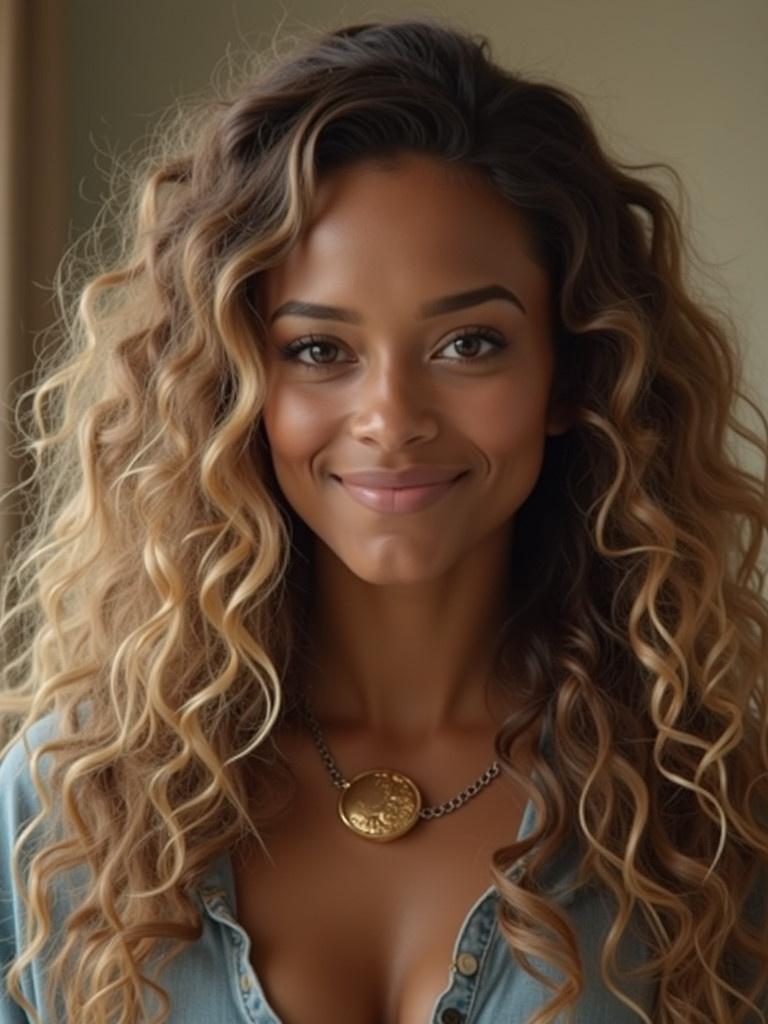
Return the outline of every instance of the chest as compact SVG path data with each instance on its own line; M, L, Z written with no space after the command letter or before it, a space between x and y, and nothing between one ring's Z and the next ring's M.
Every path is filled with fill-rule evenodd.
M503 774L460 808L435 820L420 821L411 832L389 843L375 843L356 836L340 820L337 809L338 793L313 749L296 749L292 758L297 787L289 807L262 834L270 858L253 842L232 856L238 919L251 939L251 962L268 1000L284 1024L323 1024L334 1019L350 1024L427 1024L439 994L448 988L455 941L468 910L492 882L490 868L492 852L516 838L527 797ZM437 783L431 788L441 793L436 802L453 796L476 777L483 760L468 751L465 764L453 764L443 781L448 785L464 772L463 783L443 791ZM419 779L401 760L397 767Z

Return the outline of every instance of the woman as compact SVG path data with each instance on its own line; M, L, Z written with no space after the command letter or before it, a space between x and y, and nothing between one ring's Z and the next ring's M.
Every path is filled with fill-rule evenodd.
M9 997L0 1020L113 1020L490 1024L494 1022L766 1021L767 925L762 909L768 848L765 674L768 615L758 562L767 518L765 483L728 454L728 428L766 455L766 443L736 417L740 365L727 323L689 298L679 220L665 196L604 152L580 103L557 86L526 80L492 63L487 41L428 18L349 27L308 40L183 127L177 148L151 165L124 222L135 225L120 263L87 283L61 355L32 392L41 511L7 577L4 636L31 617L15 656L5 659L4 715L18 733L2 762L2 882L14 901L2 927ZM46 422L45 403L57 395L57 419Z

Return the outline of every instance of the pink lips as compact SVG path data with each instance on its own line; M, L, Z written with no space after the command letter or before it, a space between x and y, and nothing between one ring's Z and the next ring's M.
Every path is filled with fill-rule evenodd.
M454 479L426 485L399 487L374 487L353 484L342 479L338 481L352 498L360 504L376 511L393 514L416 512L433 504L449 491L457 481L457 477Z

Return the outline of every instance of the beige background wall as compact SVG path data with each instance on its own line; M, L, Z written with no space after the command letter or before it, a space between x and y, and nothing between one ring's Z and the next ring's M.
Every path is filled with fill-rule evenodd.
M11 491L20 478L28 476L33 466L24 464L15 450L14 406L17 392L31 382L23 377L31 369L40 332L56 317L50 283L66 242L71 196L71 163L68 150L69 105L67 101L68 66L63 0L0 0L0 498L0 558L6 541L17 531L20 519L18 496Z
M512 67L552 77L573 89L586 101L616 153L628 160L670 162L682 175L690 197L689 227L702 256L715 265L716 278L703 284L711 301L728 308L742 328L752 378L768 405L768 293L765 282L768 229L768 58L768 2L762 0L582 0L444 0L440 3L338 4L325 0L148 0L70 0L73 219L75 229L89 225L102 187L95 171L94 141L102 153L124 148L151 123L152 115L172 98L205 89L228 46L239 52L250 44L267 48L279 23L286 35L306 24L336 27L346 22L401 14L438 13L491 38L497 58Z

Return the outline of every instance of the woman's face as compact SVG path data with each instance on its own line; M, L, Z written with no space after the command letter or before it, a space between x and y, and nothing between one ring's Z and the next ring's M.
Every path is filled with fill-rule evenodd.
M506 541L516 512L534 487L541 467L546 436L568 429L557 410L548 408L554 368L547 275L530 257L521 215L474 172L458 170L424 155L407 154L390 168L362 162L335 172L321 182L315 221L283 264L264 273L259 281L261 309L268 327L266 360L268 380L264 425L279 486L295 512L350 571L370 583L410 583L439 578L481 545ZM417 491L387 491L373 495L375 508L343 482L348 474L366 470L424 467L438 467L457 480L443 488L424 491L431 503L412 509Z

